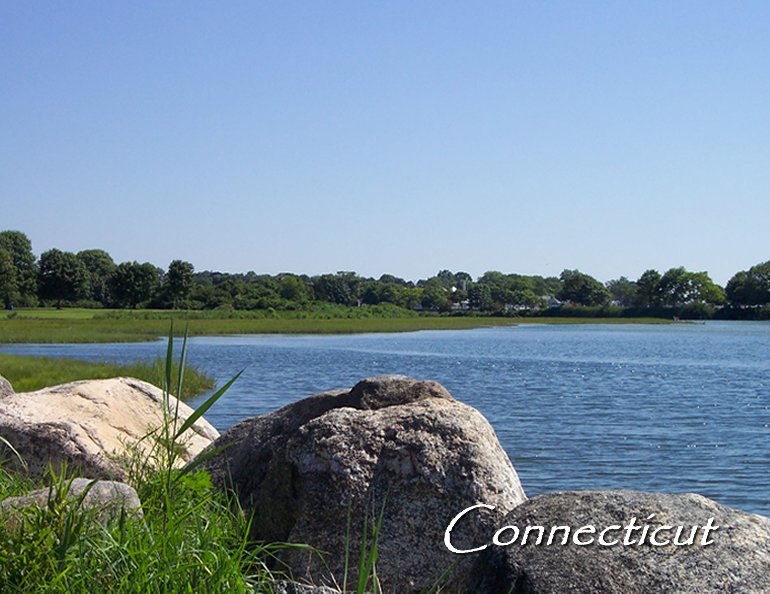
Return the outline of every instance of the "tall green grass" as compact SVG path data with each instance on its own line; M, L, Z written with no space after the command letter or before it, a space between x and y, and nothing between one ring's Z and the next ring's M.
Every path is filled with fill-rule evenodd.
M268 583L271 576L264 563L274 554L271 548L248 543L248 519L233 510L224 495L213 490L205 472L182 475L168 486L162 473L149 476L145 482L136 486L141 499L144 513L143 519L127 513L108 523L96 522L91 514L63 495L57 497L43 508L31 508L24 514L21 525L12 529L0 526L0 591L6 593L46 592L66 594L92 592L153 593L201 592L208 593L270 591L258 585ZM53 476L51 480L59 485L55 492L66 494L66 478ZM14 479L0 478L0 483L9 483Z
M9 381L17 392L33 391L45 387L85 379L103 379L122 376L140 379L158 386L164 385L166 363L161 356L151 363L139 362L127 365L103 362L92 362L60 358L38 357L0 354L0 374ZM191 397L209 391L215 387L214 379L189 365L185 365L185 397ZM174 373L178 372L179 362L173 362ZM172 387L172 392L177 393L176 388Z

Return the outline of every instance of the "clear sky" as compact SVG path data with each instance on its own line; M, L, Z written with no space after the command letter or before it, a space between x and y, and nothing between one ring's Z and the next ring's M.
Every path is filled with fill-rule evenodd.
M770 2L551 1L459 2L448 1L48 2L0 0L0 229L18 229L29 235L36 255L52 247L70 251L101 247L117 261L148 261L165 268L173 258L188 260L199 270L317 273L351 270L375 278L385 272L416 281L446 268L478 276L487 270L550 275L575 267L604 281L624 275L636 279L646 268L707 270L718 283L770 256Z

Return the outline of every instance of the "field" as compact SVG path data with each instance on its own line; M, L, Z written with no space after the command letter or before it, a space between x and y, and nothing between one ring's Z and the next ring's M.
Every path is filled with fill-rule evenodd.
M248 334L329 334L461 329L534 323L542 324L565 323L666 323L666 320L651 318L529 318L452 316L358 317L355 308L347 310L316 314L304 312L258 313L242 312L186 312L162 310L140 310L34 309L0 313L0 343L97 343L150 341L168 335L171 319L176 320L176 331L181 332L187 322L190 336Z

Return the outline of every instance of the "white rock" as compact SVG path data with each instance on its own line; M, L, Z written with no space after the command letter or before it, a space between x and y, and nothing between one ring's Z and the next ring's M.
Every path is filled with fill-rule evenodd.
M48 470L49 464L58 469L63 461L79 475L99 478L126 479L125 470L115 461L115 457L123 455L132 447L149 459L154 440L143 438L163 424L163 391L149 383L130 378L113 378L104 380L86 380L47 388L34 392L10 394L0 399L0 435L9 441L20 454L30 475L41 476ZM177 466L188 462L219 436L217 430L202 418L179 438ZM179 426L192 412L192 408L179 401ZM20 466L13 455L0 452L5 464ZM178 401L172 395L169 399L169 414L173 414Z

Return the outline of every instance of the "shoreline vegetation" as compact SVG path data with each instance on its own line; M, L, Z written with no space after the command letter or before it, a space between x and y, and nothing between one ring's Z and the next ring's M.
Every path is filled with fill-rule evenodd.
M163 386L165 374L165 361L161 356L151 363L143 362L136 362L129 364L118 364L106 362L92 362L66 358L60 358L14 355L0 353L0 374L8 380L16 393L35 391L47 387L81 380L104 379L116 377L131 377L145 381L157 386ZM184 374L184 392L181 398L186 399L214 389L216 383L213 378L186 363ZM173 363L173 377L177 377L179 369L178 362ZM172 392L176 394L176 386L172 386Z
M477 278L464 271L441 270L434 276L413 281L385 273L378 278L362 276L353 271L309 275L290 273L225 273L211 270L197 271L191 262L173 259L166 271L149 262L126 261L118 264L103 249L87 249L74 254L53 248L35 257L30 240L22 231L0 230L0 302L7 310L38 307L112 309L110 315L118 317L117 308L134 317L138 309L196 312L205 318L218 317L245 319L380 318L479 316L502 317L652 317L690 319L733 319L770 320L770 259L735 273L723 287L713 281L707 271L691 271L680 265L662 272L648 268L635 281L624 276L603 282L577 269L565 269L557 276L527 275L489 270ZM344 331L382 331L349 329Z
M406 332L424 330L453 330L527 324L542 324L631 323L660 324L671 323L671 319L641 316L635 317L604 317L599 315L586 317L519 317L418 315L404 310L403 316L368 316L367 308L352 308L339 308L335 316L310 312L240 312L149 310L121 310L33 308L0 312L0 344L37 343L45 344L66 343L106 343L155 341L167 334L170 320L189 321L189 336L207 336L249 334L342 334Z

